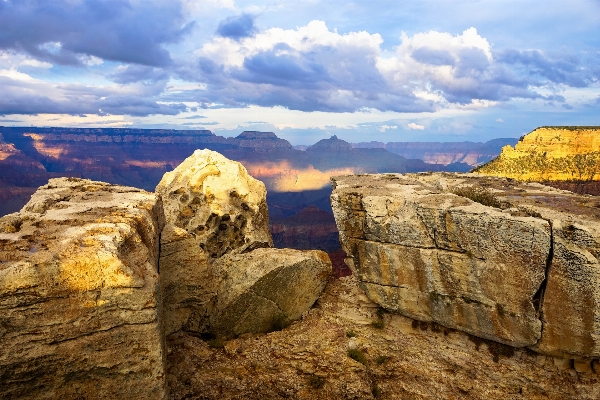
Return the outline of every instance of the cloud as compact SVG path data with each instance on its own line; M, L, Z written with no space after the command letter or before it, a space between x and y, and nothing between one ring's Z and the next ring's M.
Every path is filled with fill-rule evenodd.
M220 36L237 40L244 38L253 36L258 31L254 24L254 17L248 14L242 14L235 17L231 17L226 19L220 23L217 29L217 32Z
M495 122L500 123L504 123L504 120L501 118L497 118Z
M165 81L169 79L169 75L164 69L140 65L133 64L131 65L121 66L117 67L115 72L108 76L115 82L122 84L129 84L139 82L155 83L161 81Z
M379 131L382 132L384 132L389 129L397 129L397 127L396 125L392 126L388 125L383 125L379 127Z
M206 83L206 90L196 99L206 107L210 104L221 104L232 107L255 105L268 107L279 106L300 111L353 112L371 109L400 112L432 112L450 107L467 110L475 110L515 99L535 99L564 102L565 98L556 94L547 96L540 93L542 87L556 93L555 80L542 79L536 64L521 53L510 51L494 52L490 43L472 27L457 35L443 32L429 31L409 36L403 32L399 44L391 54L382 49L383 39L379 34L362 31L342 34L328 28L324 22L315 20L304 26L293 29L272 28L245 36L232 38L222 35L214 38L196 51L197 63L195 67L179 69L181 78ZM578 62L576 58L563 57L556 61L544 55L546 61L559 70L566 71ZM588 80L574 79L560 81L576 85L592 83L596 73L589 62ZM238 24L238 17L227 21Z
M81 114L146 116L155 114L174 115L189 109L184 103L168 103L162 102L159 96L165 85L145 85L141 84L122 86L93 86L63 83L56 84L35 79L26 74L10 70L0 70L0 87L2 87L2 96L0 96L0 115L21 114L64 114L77 115Z
M413 130L423 130L426 128L422 125L419 125L415 123L410 123L406 126L410 129Z
M176 1L166 2L155 0L142 2L123 0L88 0L82 1L60 0L47 1L43 0L0 0L0 25L2 29L0 36L0 50L13 50L26 53L38 60L67 65L87 65L97 63L100 59L154 66L165 66L172 63L171 57L164 45L180 41L192 28L193 24L186 24L181 3Z

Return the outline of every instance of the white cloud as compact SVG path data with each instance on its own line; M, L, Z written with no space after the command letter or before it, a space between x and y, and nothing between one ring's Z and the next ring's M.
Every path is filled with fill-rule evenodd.
M379 131L382 132L384 132L389 129L397 129L397 126L383 125L379 127Z
M423 130L425 129L424 125L419 125L415 123L410 123L406 126L410 129L413 130Z
M504 120L501 118L499 118L495 120L497 121L495 122L500 123L504 123Z
M358 32L352 32L343 35L330 31L324 21L314 20L305 26L292 30L286 30L279 28L271 28L252 37L245 38L239 42L231 38L217 37L210 42L205 44L201 49L197 50L195 54L208 57L227 68L243 66L244 60L261 52L271 50L278 46L277 55L287 54L296 55L302 52L308 52L319 46L358 48L366 50L374 54L378 53L380 45L384 42L380 34L370 34L364 31Z

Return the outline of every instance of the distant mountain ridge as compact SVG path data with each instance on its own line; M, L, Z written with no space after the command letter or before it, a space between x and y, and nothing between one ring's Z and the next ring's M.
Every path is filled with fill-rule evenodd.
M206 130L180 130L113 128L86 128L0 127L0 184L1 194L0 215L19 210L38 186L46 183L49 178L63 176L85 178L153 190L164 173L171 170L197 149L207 148L221 153L231 159L241 162L253 176L263 181L270 193L313 191L318 192L329 185L329 178L334 175L373 172L408 172L449 170L446 166L426 163L421 160L409 159L382 149L359 149L336 137L319 141L305 151L295 150L287 140L279 138L274 132L245 131L236 137L225 138ZM284 209L289 205L290 197L286 197L289 202L273 210ZM327 202L315 199L318 204Z
M499 154L502 148L507 145L515 145L519 140L515 138L499 138L484 142L471 142L467 141L461 142L389 142L387 143L374 141L368 142L352 143L353 148L380 148L407 158L414 159L420 159L427 163L446 165L455 164L465 164L472 167L488 162Z

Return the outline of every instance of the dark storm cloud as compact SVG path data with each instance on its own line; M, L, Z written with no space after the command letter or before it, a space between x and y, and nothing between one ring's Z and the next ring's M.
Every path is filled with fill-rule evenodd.
M248 14L242 14L238 16L228 18L221 22L217 28L217 32L220 36L230 38L235 40L239 40L243 38L252 36L258 31L254 24L254 17Z
M86 0L79 2L60 0L0 0L0 49L23 51L38 59L60 64L76 65L81 63L77 55L87 55L109 60L155 66L165 66L172 62L169 52L163 48L164 44L177 42L191 29L191 25L182 26L183 22L182 8L180 2L132 2L124 0ZM60 46L53 45L60 42Z

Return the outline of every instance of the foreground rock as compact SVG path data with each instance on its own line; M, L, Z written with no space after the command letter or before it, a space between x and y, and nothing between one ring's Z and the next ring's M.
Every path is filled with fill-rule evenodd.
M331 271L331 263L326 253L319 251L301 251L289 249L258 249L249 253L223 256L212 266L218 282L215 310L211 318L211 328L217 337L231 337L246 333L255 333L268 332L279 329L300 318L303 313L310 309L323 290Z
M165 395L163 342L161 338L157 263L158 259L158 236L163 223L162 207L154 194L137 189L78 179L52 179L38 190L21 212L2 217L0 223L0 398L28 398L163 399Z
M212 311L217 288L210 266L211 261L229 253L236 254L262 247L272 247L272 241L268 225L268 214L266 202L266 190L263 183L251 177L240 163L229 160L218 153L208 150L197 150L173 171L165 174L155 191L162 197L167 224L161 237L161 275L164 294L165 320L165 331L167 335L182 329L206 333L209 329L209 317Z
M272 249L273 244L269 228L265 185L250 176L242 165L209 150L198 150L173 171L165 175L156 189L163 199L167 224L161 236L161 256L160 261L165 313L165 333L169 335L182 329L198 333L212 333L219 337L228 337L245 333L266 332L287 324L309 309L323 289L331 271L331 265L325 253Z
M577 361L547 356L481 339L436 324L420 322L394 313L383 312L365 296L353 276L330 282L313 309L297 322L282 331L234 339L225 343L223 348L214 348L196 337L182 332L169 339L168 374L172 399L306 399L439 399L494 400L515 399L590 400L600 398L600 361Z
M598 261L600 237L600 211L593 200L535 184L522 184L504 179L483 177L474 175L442 174L390 175L351 176L335 178L332 203L343 246L349 257L348 261L369 298L389 309L421 321L434 322L484 338L519 347L529 346L546 354L586 357L600 357L600 266ZM488 206L474 202L469 198L476 198Z

